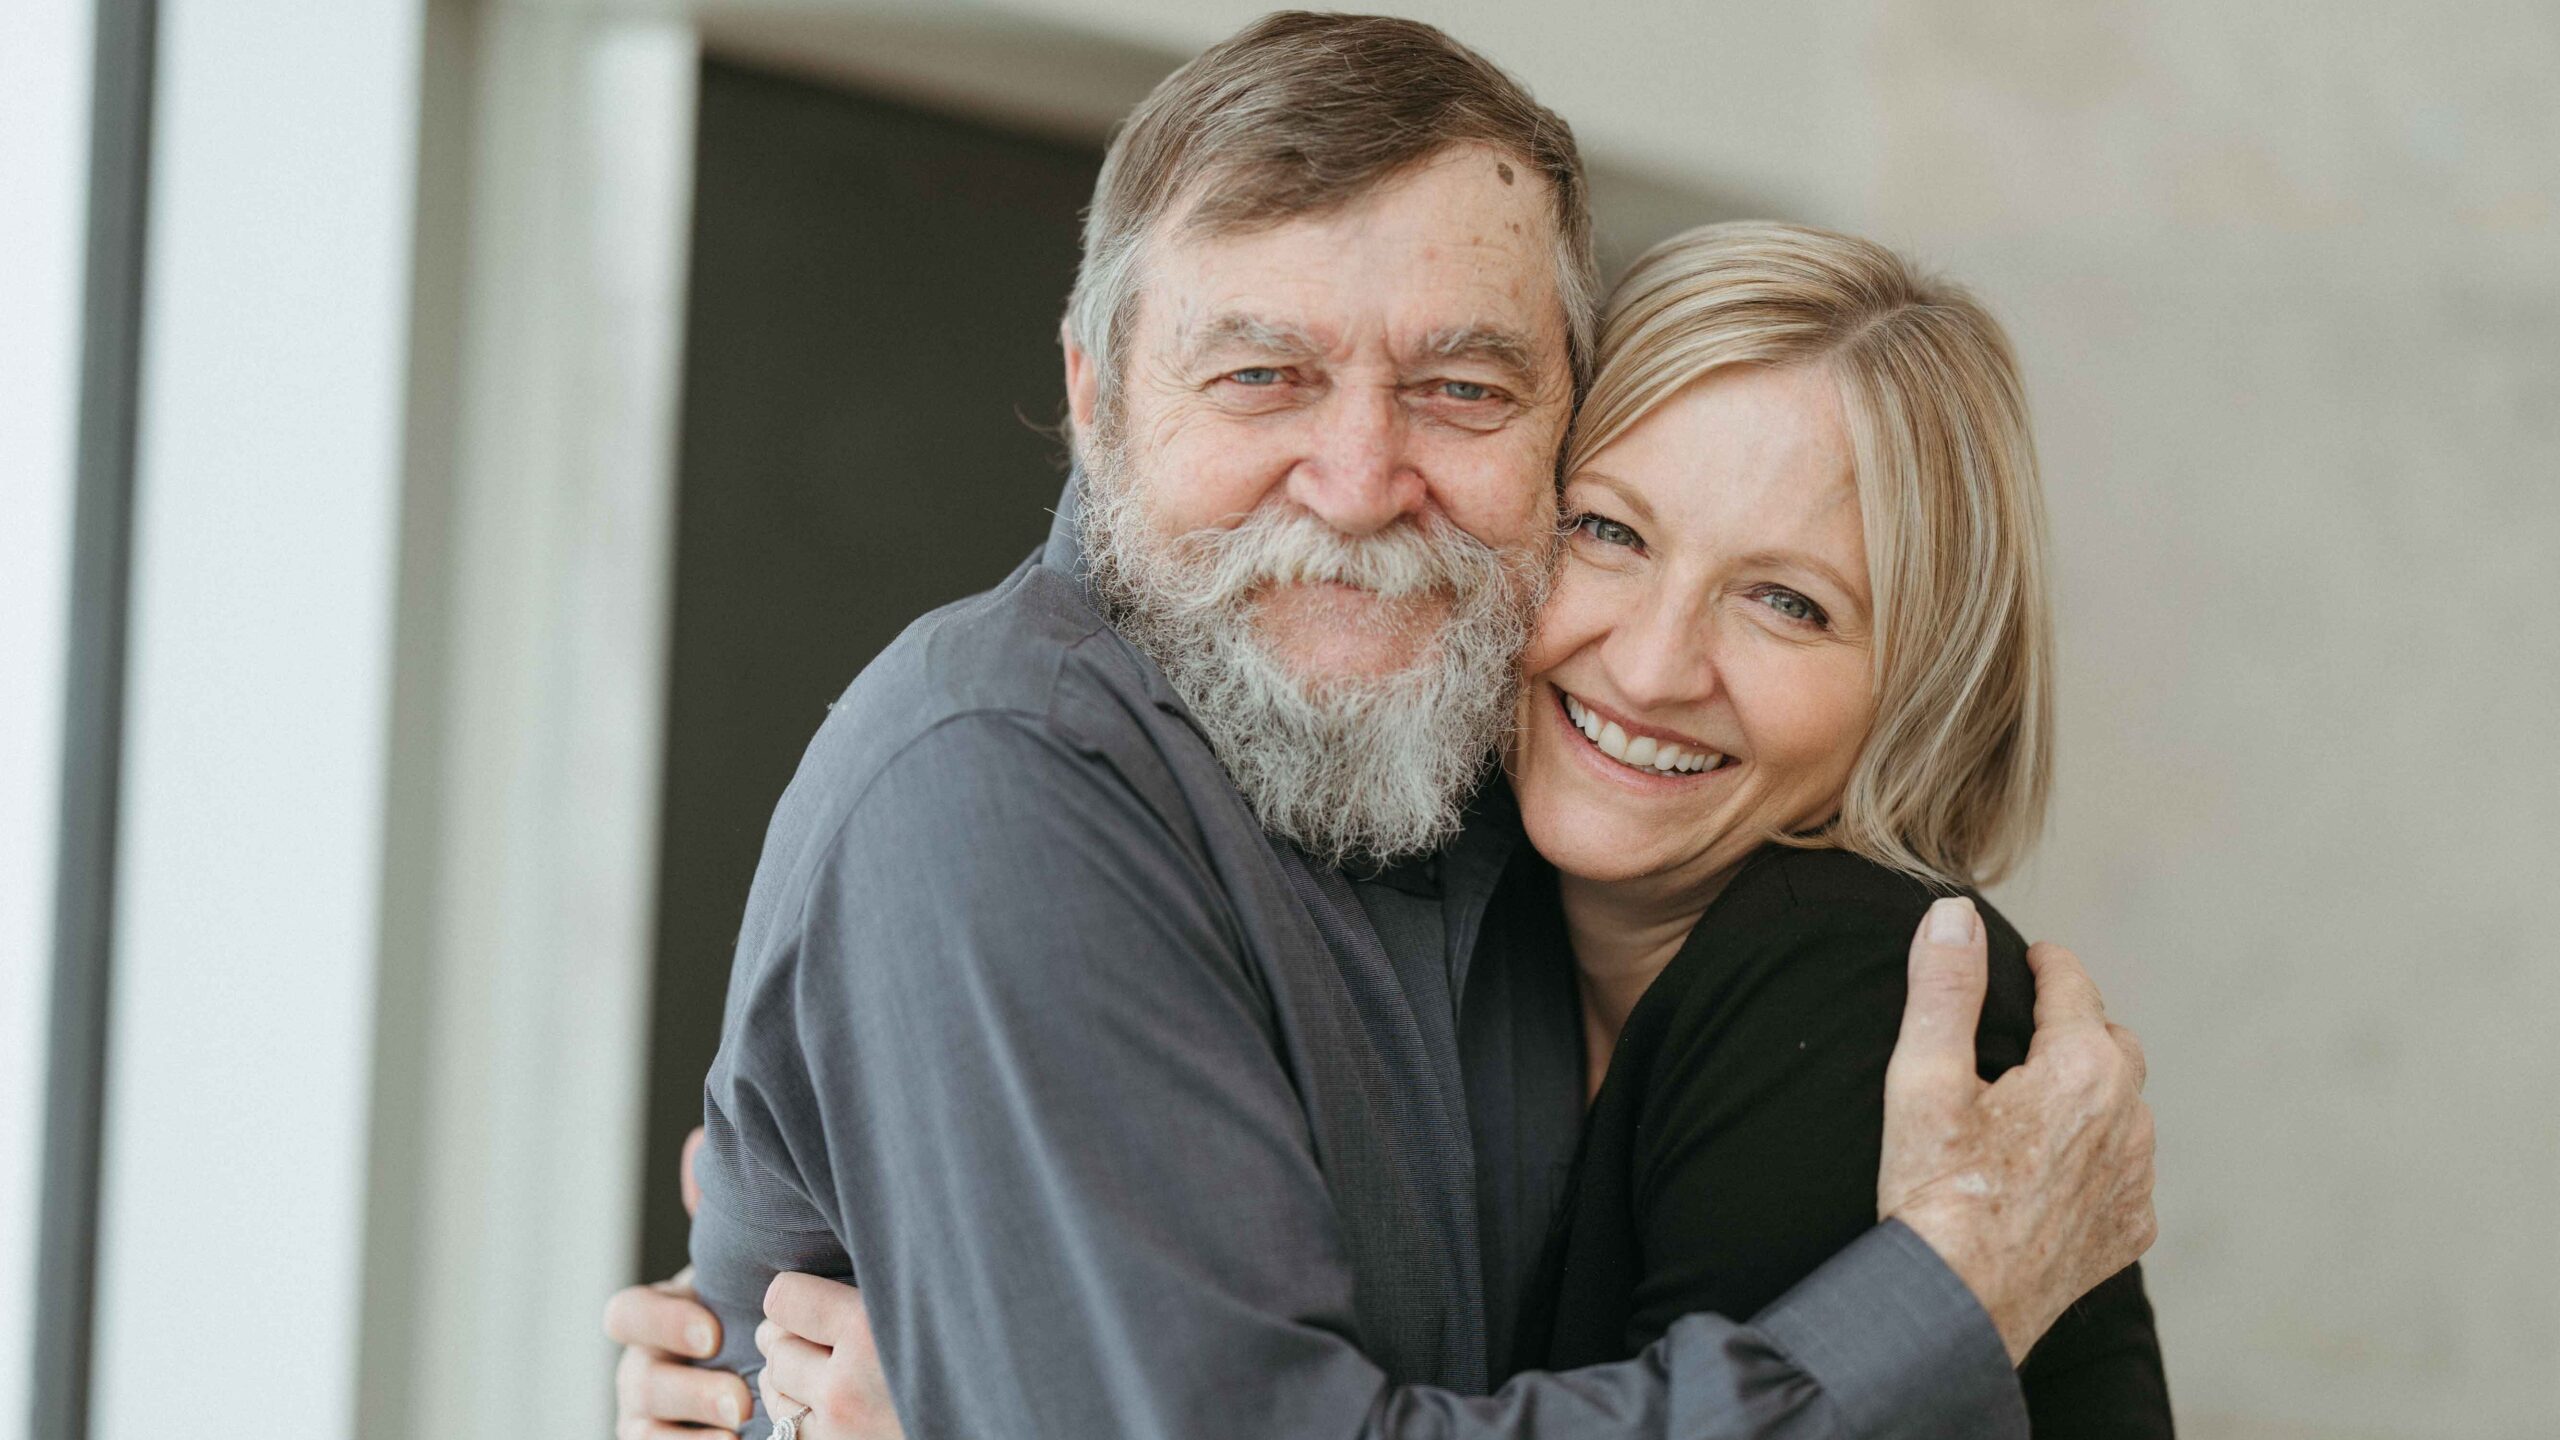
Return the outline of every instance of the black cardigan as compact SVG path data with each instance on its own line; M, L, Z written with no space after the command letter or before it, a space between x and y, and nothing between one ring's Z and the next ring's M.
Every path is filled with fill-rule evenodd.
M1634 1357L1684 1314L1702 1310L1746 1320L1875 1224L1885 1070L1900 1028L1911 938L1935 894L1920 882L1846 853L1769 846L1748 860L1631 1013L1587 1122L1572 1179L1524 1313L1515 1368L1553 1370ZM2038 1437L2168 1437L2173 1431L2153 1317L2137 1265L2100 1286L2064 1316L2030 1355L2020 1373L2034 1432ZM1990 988L1979 1033L1978 1068L1988 1080L2023 1060L2032 1028L2033 985L2019 932L1976 896L1990 936ZM1485 930L1488 943L1567 952L1552 871L1528 859L1510 877Z

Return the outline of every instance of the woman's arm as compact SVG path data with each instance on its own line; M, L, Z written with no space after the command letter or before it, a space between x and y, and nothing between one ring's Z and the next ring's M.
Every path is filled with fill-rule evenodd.
M1755 907L1705 937L1708 949L1661 1026L1646 1081L1630 1190L1642 1258L1626 1342L1634 1351L1688 1311L1751 1315L1876 1223L1875 1187L1883 1125L1883 1085L1907 990L1907 939L1926 899L1916 894L1911 907L1809 900L1789 907ZM2020 1375L2037 1435L2163 1438L2172 1433L2156 1336L2138 1270L2125 1271L2072 1308L2030 1355ZM1992 936L1992 987L1978 1049L1986 1079L2022 1060L2031 1023L2032 989L2015 931L1987 915Z

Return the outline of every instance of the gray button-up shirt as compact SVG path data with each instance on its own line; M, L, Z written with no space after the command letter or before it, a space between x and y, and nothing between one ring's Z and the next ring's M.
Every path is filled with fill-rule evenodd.
M1435 860L1356 884L1265 835L1157 668L1104 622L1084 591L1071 537L1072 487L1050 546L994 590L923 618L864 670L821 726L773 819L747 908L707 1102L695 1280L726 1326L723 1363L750 1373L763 1287L783 1269L858 1277L904 1423L919 1440L1375 1437L2023 1437L2019 1392L1995 1331L1959 1280L1907 1228L1884 1224L1750 1323L1691 1315L1634 1361L1488 1386L1570 1159L1580 1112L1580 1058L1567 957L1536 973L1468 974L1477 926L1517 836L1502 796L1488 796L1466 838Z

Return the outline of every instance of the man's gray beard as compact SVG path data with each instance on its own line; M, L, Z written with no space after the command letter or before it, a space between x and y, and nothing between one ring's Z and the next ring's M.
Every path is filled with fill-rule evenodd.
M1086 447L1080 529L1089 576L1113 624L1158 663L1263 826L1328 866L1379 865L1435 850L1456 836L1466 802L1486 773L1513 719L1518 658L1549 574L1552 546L1507 557L1439 516L1362 537L1349 537L1285 502L1265 504L1236 527L1158 539L1146 517L1140 483L1120 448L1097 436ZM1254 625L1257 602L1273 583L1334 580L1390 596L1443 594L1450 598L1447 618L1413 663L1385 675L1300 677L1263 639Z

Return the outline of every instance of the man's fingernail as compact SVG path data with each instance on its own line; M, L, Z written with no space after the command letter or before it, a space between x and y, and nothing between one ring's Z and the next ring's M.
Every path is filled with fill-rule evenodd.
M719 1401L718 1407L722 1424L733 1431L744 1423L744 1417L739 1400L733 1395L723 1395Z
M708 1356L715 1350L716 1346L712 1330L707 1324L696 1322L689 1326L686 1333L689 1345L695 1354Z
M1961 896L1949 896L1935 901L1927 914L1926 935L1933 944L1954 945L1969 943L1974 937L1975 913L1971 900Z

